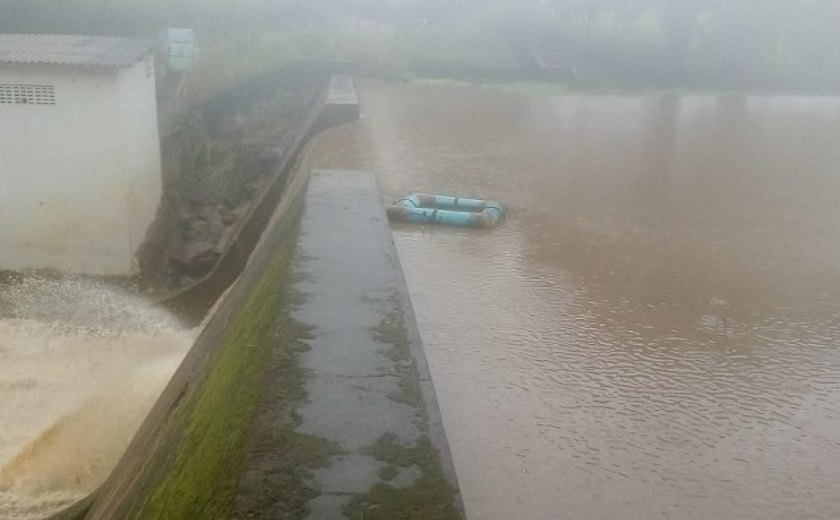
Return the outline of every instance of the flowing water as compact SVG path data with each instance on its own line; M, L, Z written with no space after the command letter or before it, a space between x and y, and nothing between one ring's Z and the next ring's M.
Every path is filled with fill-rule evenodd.
M0 303L7 317L0 319L0 520L39 519L64 507L91 492L106 478L189 347L194 331L183 331L175 319L138 298L89 280L79 279L56 280L28 278L0 291Z
M472 520L654 518L703 519L840 518L840 98L720 96L608 96L530 95L454 87L367 83L362 86L363 121L327 132L312 151L316 167L367 168L377 171L382 192L391 199L415 190L501 200L509 210L509 220L492 232L424 227L395 226L395 236L423 335L468 514Z

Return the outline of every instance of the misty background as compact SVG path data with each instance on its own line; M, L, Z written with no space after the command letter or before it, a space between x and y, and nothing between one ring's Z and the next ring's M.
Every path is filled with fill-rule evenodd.
M356 61L363 75L403 79L418 76L466 79L551 79L576 89L633 89L656 88L741 89L757 91L834 92L840 88L840 5L834 0L254 0L62 0L3 0L0 4L0 32L154 36L164 27L189 27L197 30L204 52L203 64L195 73L204 89L220 88L236 78L302 59L339 59Z

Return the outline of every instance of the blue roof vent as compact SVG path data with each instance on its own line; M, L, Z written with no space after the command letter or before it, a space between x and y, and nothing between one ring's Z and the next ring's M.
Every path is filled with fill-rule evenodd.
M167 28L165 31L165 42L166 40L169 56L169 67L171 70L182 71L189 69L194 61L200 54L200 50L197 44L193 29L185 28Z

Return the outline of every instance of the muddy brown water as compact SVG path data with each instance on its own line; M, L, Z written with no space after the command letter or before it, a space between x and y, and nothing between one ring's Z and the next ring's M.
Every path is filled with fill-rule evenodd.
M109 474L190 346L198 330L184 330L176 318L129 292L92 279L80 277L41 278L36 275L0 288L0 320L0 520L37 520L59 511L95 490Z
M840 518L840 99L792 97L531 95L457 87L362 83L363 121L325 133L310 154L315 167L366 168L376 170L386 200L413 191L479 196L503 201L509 211L509 220L493 232L397 226L395 236L426 347L469 518L473 520L519 519L752 518Z

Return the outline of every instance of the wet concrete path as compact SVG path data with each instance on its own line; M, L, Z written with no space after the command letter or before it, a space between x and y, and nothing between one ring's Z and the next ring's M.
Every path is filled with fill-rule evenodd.
M331 457L325 467L313 470L311 486L321 494L309 502L310 520L350 518L459 518L462 508L449 452L442 427L438 406L400 265L373 173L353 171L315 171L310 181L297 252L295 288L305 299L293 315L296 320L315 327L309 350L302 354L301 365L309 374L305 384L307 398L296 410L302 420L296 433L325 439L338 446L341 452Z

